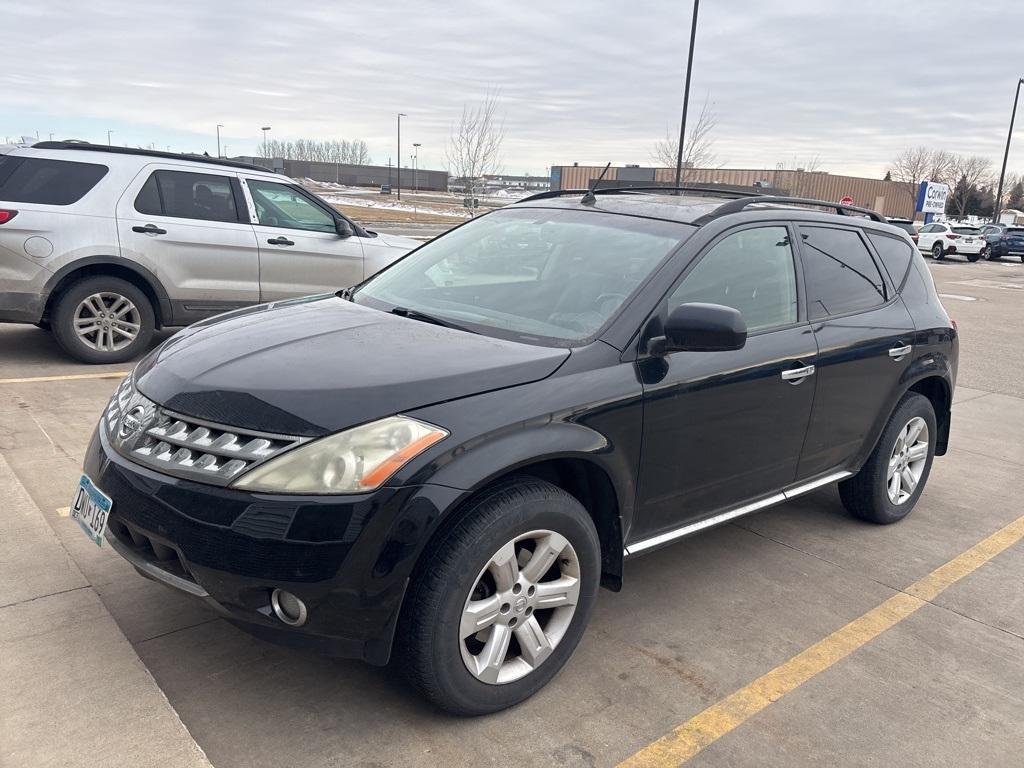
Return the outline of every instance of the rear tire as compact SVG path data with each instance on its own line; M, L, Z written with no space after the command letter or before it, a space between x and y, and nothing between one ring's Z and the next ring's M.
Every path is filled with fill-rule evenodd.
M155 326L155 313L147 296L137 287L122 279L109 276L96 276L74 283L58 297L51 319L52 330L61 347L71 356L83 362L92 364L119 363L136 357L148 348Z
M891 524L903 519L915 506L927 481L934 456L937 432L936 418L931 402L919 393L908 392L901 400L889 421L872 453L858 474L839 484L840 497L846 509L857 517L880 524Z
M966 258L968 262L973 263L977 262L981 257L980 253L976 254L965 254Z
M408 589L396 641L396 660L403 665L409 682L438 707L458 715L479 715L495 712L522 702L546 685L568 661L587 625L596 596L601 566L599 538L590 515L575 498L554 485L528 477L518 477L485 491L473 501L461 520L427 547ZM537 574L530 568L539 553L544 553Z
M935 242L931 249L931 254L933 259L938 261L944 259L944 250L941 242Z

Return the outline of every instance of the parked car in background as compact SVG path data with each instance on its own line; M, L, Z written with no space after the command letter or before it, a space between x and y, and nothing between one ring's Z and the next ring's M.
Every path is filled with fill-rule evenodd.
M933 259L940 260L950 254L963 254L969 263L978 261L987 243L977 227L964 226L938 222L924 225L918 233L917 246L920 251L930 254Z
M887 218L888 223L908 233L913 241L916 243L918 239L918 228L913 221L905 219L893 218Z
M256 166L204 157L66 142L44 142L0 154L0 321L38 324L50 328L66 352L87 363L111 363L131 359L145 349L155 328L183 326L221 312L258 303L336 290L362 281L418 245L418 240L370 232L291 180Z
M1024 263L1024 227L1001 224L989 224L981 228L986 241L985 258L998 260L1005 256L1019 256Z
M957 330L941 305L928 268L908 237L875 212L819 201L811 211L783 198L607 190L546 193L484 215L437 238L352 290L245 309L193 325L144 358L111 399L90 442L73 511L93 541L104 540L142 574L194 597L262 637L382 664L394 658L418 690L447 711L473 716L513 706L542 688L565 666L590 620L599 585L621 589L624 560L838 481L839 498L852 514L880 525L902 520L920 500L935 456L946 453L958 357Z

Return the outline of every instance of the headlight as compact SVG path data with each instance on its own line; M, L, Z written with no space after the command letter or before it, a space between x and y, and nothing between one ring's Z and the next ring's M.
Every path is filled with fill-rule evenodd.
M403 416L393 416L322 438L289 451L244 474L232 486L239 489L275 493L340 494L359 493L376 489L406 463L431 445L446 437L449 433L443 429Z

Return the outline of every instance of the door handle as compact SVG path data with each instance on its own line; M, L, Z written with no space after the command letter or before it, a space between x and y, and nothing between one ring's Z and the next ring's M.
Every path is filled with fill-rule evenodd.
M793 384L798 384L808 377L815 373L815 365L808 365L800 368L784 370L781 374L781 378Z
M289 246L294 245L294 242L284 237L277 237L275 238L271 238L267 240L268 244L274 245Z
M138 233L160 235L166 234L166 230L158 227L152 224L148 224L144 226L133 226L132 231Z
M888 355L896 361L900 360L912 351L912 345L903 345L901 346L893 347L888 351Z

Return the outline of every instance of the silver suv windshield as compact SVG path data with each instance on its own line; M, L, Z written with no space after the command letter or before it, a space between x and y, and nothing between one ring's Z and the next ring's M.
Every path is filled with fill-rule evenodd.
M352 300L389 311L398 308L431 315L475 331L540 343L578 342L594 336L671 251L694 231L693 227L680 223L588 211L532 208L506 208L484 216L425 245L368 281L355 294Z

